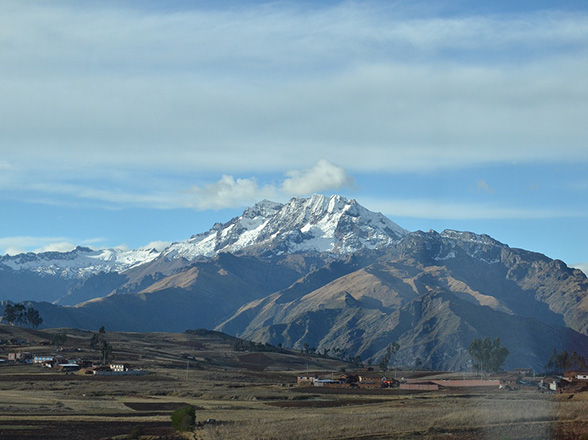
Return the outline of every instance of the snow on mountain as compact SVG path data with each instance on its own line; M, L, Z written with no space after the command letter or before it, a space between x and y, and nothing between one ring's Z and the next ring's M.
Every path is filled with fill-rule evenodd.
M242 215L224 224L217 223L209 231L196 235L185 241L172 244L161 252L147 248L132 250L105 249L95 250L81 246L69 252L30 253L0 257L0 269L25 270L41 274L54 275L69 279L82 278L101 272L120 272L151 261L162 255L168 259L181 258L192 260L202 257L212 257L220 252L272 252L277 254L303 252L328 252L336 254L344 254L363 249L379 249L395 243L408 233L382 214L372 212L359 205L355 200L348 200L339 196L325 197L317 194L309 198L294 198L285 204L264 200L245 210Z
M249 251L283 253L310 252L328 252L336 254L344 254L363 249L374 249L386 247L398 241L408 232L380 213L371 212L360 205L354 200L349 200L339 196L326 197L321 195L314 195L309 198L293 198L285 205L265 200L248 209L241 215L224 224L215 224L210 231L193 236L189 240L172 245L162 253L168 258L185 258L189 260L202 256L209 257L219 252Z
M481 235L465 231L458 231L446 229L439 234L435 233L439 238L440 244L437 255L433 257L434 260L441 261L457 258L457 248L466 255L472 258L479 260L488 264L496 264L500 262L502 249L508 247L486 234Z
M95 250L85 247L77 247L69 252L57 252L29 253L12 256L7 255L0 258L0 267L16 270L26 270L40 274L55 275L67 278L84 278L92 274L115 271L121 272L134 266L149 262L161 255L157 250L145 248L127 251L118 249L105 249Z

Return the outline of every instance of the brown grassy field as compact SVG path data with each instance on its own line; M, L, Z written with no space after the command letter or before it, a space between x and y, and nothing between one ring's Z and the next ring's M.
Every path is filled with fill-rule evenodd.
M171 429L170 414L179 407L189 404L196 406L198 420L216 419L216 423L198 427L194 436L203 440L226 439L333 439L588 439L588 399L584 394L554 396L535 391L473 390L462 389L431 392L411 392L389 389L364 390L358 389L299 388L295 384L296 374L311 371L335 372L345 365L335 360L311 358L295 354L234 352L232 338L220 335L106 333L114 349L114 359L146 369L150 374L142 376L90 376L60 373L39 366L4 363L0 366L0 439L115 439L138 438L155 440L189 438L180 436ZM56 347L42 345L52 337L52 331L37 332L0 326L0 334L27 339L26 344L18 347L5 344L1 358L11 351L52 352ZM86 359L98 359L100 354L87 348L91 332L68 330L67 346L79 349L74 355Z

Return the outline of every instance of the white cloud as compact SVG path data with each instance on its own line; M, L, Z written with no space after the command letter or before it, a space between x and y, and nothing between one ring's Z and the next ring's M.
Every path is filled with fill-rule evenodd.
M312 168L287 171L287 176L280 185L272 184L260 186L255 178L236 178L224 174L219 181L202 187L194 186L187 191L186 205L198 209L219 209L244 206L258 201L262 199L283 199L284 197L301 196L353 186L354 180L344 169L322 158Z
M271 186L260 187L255 178L243 179L234 177L227 175L223 175L221 179L214 183L206 185L202 188L194 186L187 192L188 196L186 203L188 206L200 209L221 209L225 208L245 205L251 202L264 198L271 198L275 196L275 189Z
M282 191L289 195L293 195L297 196L341 188L354 186L354 180L343 168L333 164L327 160L321 159L313 168L302 170L293 170L286 173L288 178L283 181L282 186Z

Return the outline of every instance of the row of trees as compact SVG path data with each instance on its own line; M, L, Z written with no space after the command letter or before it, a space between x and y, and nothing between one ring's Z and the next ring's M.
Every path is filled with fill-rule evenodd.
M509 354L509 350L501 345L499 338L491 339L487 337L485 338L477 338L472 341L469 347L469 353L472 358L474 370L487 373L494 373L500 371L504 365ZM378 364L379 368L383 371L387 371L396 354L400 348L400 345L394 341L387 346L386 351ZM354 368L362 366L361 356L350 356L348 360ZM315 353L314 349L308 348L308 344L305 344L304 353ZM423 361L419 358L417 358L415 366L422 367Z
M242 340L237 340L233 345L233 349L236 351L249 351L268 352L287 353L288 351L284 349L279 346L275 346L268 343L257 343L252 341Z
M33 328L38 328L43 321L38 311L32 307L27 308L24 304L18 303L20 304L6 304L3 317L3 321L13 325L29 325Z
M491 339L487 337L485 338L477 338L472 341L469 347L469 353L472 358L474 369L480 372L493 373L500 371L504 365L506 360L509 355L509 350L501 345L499 338ZM386 351L378 364L379 368L383 371L387 371L391 362L401 346L395 340L387 346ZM348 360L352 365L352 367L357 368L363 365L360 356L349 356ZM316 354L316 349L310 347L305 343L303 353L312 354ZM415 366L421 367L423 363L421 359L417 358ZM258 348L254 346L248 348L253 349Z
M552 354L545 367L548 372L558 372L562 373L568 370L588 370L588 363L585 357L579 354L575 351L570 355L567 350L558 353L554 347Z

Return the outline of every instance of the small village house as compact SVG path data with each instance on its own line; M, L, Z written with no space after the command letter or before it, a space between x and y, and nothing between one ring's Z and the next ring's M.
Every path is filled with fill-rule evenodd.
M51 364L56 361L55 360L55 356L43 355L37 355L33 357L32 362L34 364Z
M560 390L561 386L560 387L561 382L560 378L551 376L546 376L548 377L543 378L541 382L540 383L541 387L551 391L556 391Z
M315 376L298 376L297 379L297 384L300 385L312 385L314 380L318 378Z
M527 377L532 375L533 373L533 369L531 368L517 368L512 371L518 376Z
M110 364L110 370L114 372L124 372L128 370L128 366L124 364Z
M588 372L584 371L577 371L573 370L575 371L568 371L564 373L563 379L569 382L576 381L574 380L584 381L588 381Z
M74 363L64 363L62 364L57 364L55 367L56 370L62 372L73 372L78 371L80 370L80 366L78 364Z
M20 362L32 362L33 356L30 352L10 352L12 353L8 353L8 359L9 361Z
M347 386L347 383L341 380L335 379L314 379L313 384L313 386L318 387L336 387Z

